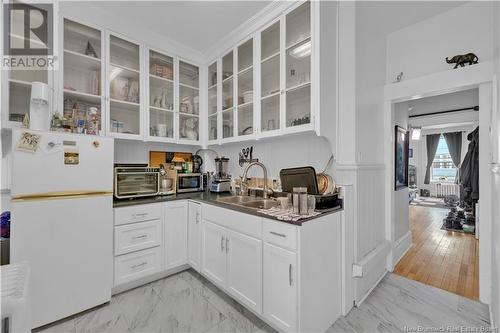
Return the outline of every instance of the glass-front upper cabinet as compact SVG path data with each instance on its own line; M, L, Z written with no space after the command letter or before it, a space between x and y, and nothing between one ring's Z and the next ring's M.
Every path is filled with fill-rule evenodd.
M285 127L288 128L298 126L311 124L311 70L311 6L310 2L306 2L286 15L286 38L285 42L286 52L285 60L286 94L286 106Z
M219 111L218 104L218 81L219 83L217 66L218 68L217 61L208 67L208 141L216 141L218 138L218 117Z
M102 91L102 75L103 61L101 45L101 31L64 18L63 89L63 116L61 122L57 124L52 124L52 130L94 135L103 134Z
M237 86L238 84L237 91L238 96L237 103L237 136L253 135L253 121L254 117L253 90L254 90L253 83L254 83L253 76L253 39L250 39L238 47L237 52L238 56L237 63L238 69Z
M110 116L109 130L110 134L120 137L131 138L136 138L141 135L140 92L140 49L139 45L114 35L109 35L109 64L108 68L109 92L109 118Z
M175 140L174 133L174 121L175 117L174 104L174 58L152 50L149 50L148 58L149 78L148 100L149 138L161 141L171 141Z
M199 141L199 92L200 78L199 67L183 61L179 61L179 140Z
M234 136L234 77L233 72L234 62L233 51L231 51L222 58L222 138L225 139L230 138Z
M261 105L260 130L262 134L270 133L280 129L280 107L281 103L280 82L280 20L265 29L261 33L261 62L260 66L261 88Z

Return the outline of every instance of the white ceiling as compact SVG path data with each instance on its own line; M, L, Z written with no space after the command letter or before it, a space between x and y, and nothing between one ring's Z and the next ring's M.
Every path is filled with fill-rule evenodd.
M226 36L269 4L272 1L101 1L92 3L100 8L131 22L139 23L151 31L165 36L201 53L205 53L208 48Z

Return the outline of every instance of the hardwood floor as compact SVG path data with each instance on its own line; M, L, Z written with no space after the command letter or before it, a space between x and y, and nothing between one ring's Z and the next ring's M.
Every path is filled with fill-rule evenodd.
M441 230L442 219L447 215L447 209L418 206L410 206L410 228L412 236L412 245L406 254L395 267L394 273L414 280L446 290L471 299L479 300L479 244L473 235Z

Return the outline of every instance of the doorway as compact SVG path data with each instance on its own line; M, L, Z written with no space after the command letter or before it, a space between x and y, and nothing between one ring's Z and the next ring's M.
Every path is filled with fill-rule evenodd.
M384 152L386 164L386 186L385 190L386 204L386 234L392 245L387 267L391 271L403 270L404 258L410 256L413 252L421 254L414 260L422 262L418 267L406 267L407 274L427 281L440 280L440 287L476 299L488 304L489 300L490 279L491 241L488 236L491 232L491 211L490 178L488 158L491 148L488 128L491 121L492 89L492 74L491 64L484 64L477 66L472 66L466 70L447 71L411 80L398 84L390 84L385 87L385 114L384 121L386 143ZM478 134L481 144L479 151L479 176L480 201L476 211L481 218L480 226L476 231L479 241L475 240L474 236L466 234L455 234L452 241L447 235L456 231L441 231L443 220L449 211L439 207L427 208L422 205L409 205L410 188L395 190L393 181L395 177L394 164L394 121L395 111L398 103L415 101L421 99L466 91L477 88L479 110L478 114L479 122ZM437 230L442 232L441 241L434 247L422 240L439 238ZM410 224L410 208L412 218L422 221L418 224ZM433 258L428 253L440 255L434 261L434 265L429 264ZM432 266L432 270L426 274L421 268ZM399 210L403 201L406 201L406 211ZM468 275L472 288L466 288ZM414 242L420 246L420 250L415 249ZM446 257L450 258L444 266L443 262ZM424 261L421 256L425 254L428 259ZM447 253L449 248L457 250ZM441 204L445 200L437 202ZM414 239L412 233L416 234Z

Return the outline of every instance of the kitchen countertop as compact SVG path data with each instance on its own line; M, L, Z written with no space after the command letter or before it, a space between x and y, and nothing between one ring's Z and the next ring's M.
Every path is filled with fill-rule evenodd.
M311 217L302 219L298 221L288 221L280 220L275 217L263 214L254 209L218 201L216 200L220 198L232 196L232 193L215 193L205 191L199 192L181 193L172 195L147 197L128 199L115 199L113 203L114 208L124 207L143 204L148 204L166 202L181 200L192 200L217 206L248 214L275 220L286 223L297 225L301 225L305 222L311 221L317 218L343 210L342 200L340 198L339 201L340 205L331 209L321 210L321 214Z

